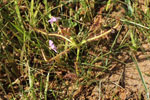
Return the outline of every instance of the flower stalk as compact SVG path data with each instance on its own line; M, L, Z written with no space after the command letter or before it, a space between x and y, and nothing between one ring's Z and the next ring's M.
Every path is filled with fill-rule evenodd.
M80 45L82 45L88 42L90 42L100 38L110 33L112 30L113 29L117 28L119 25L119 21L113 28L107 31L100 35L87 39L88 40L83 40Z
M45 35L58 37L62 38L70 42L71 44L72 42L72 41L64 36L62 35L57 34L55 33L51 33L49 34L45 32L38 29L34 28L34 30L41 33Z

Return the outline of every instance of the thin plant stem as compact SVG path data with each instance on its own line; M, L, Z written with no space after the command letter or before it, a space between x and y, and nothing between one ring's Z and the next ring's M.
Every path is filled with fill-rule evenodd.
M80 47L77 47L77 55L76 62L80 61L79 60L79 59Z
M49 34L45 32L38 29L33 28L35 29L34 30L41 33L45 35L52 36L54 36L62 38L70 42L71 43L73 42L69 39L62 35L56 34L55 33L51 34L52 33Z
M81 43L81 45L85 44L85 43L93 41L102 37L108 34L112 31L112 29L114 29L118 27L120 23L118 22L113 28L109 30L100 35L87 39L88 40L83 40Z
M81 47L77 47L77 54L75 66L77 77L79 75L78 64L79 60L80 48Z
M44 93L45 99L46 100L47 100L47 95L48 87L49 83L48 85L49 82L49 78L50 72L48 72L46 80L46 84Z
M124 19L120 19L120 21L125 22L138 26L146 29L150 29L150 28L138 23L128 20Z
M149 100L149 91L145 82L144 78L140 69L136 58L134 53L131 53L131 57L134 62L136 66L136 68L138 72L142 82L143 86L144 86L147 98Z

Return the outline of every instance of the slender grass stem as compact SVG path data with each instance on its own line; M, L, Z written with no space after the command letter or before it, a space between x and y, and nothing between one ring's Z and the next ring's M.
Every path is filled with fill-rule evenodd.
M90 38L86 40L83 40L81 43L81 45L85 44L85 43L93 41L102 37L108 34L113 30L111 29L107 31L100 35ZM120 23L119 22L112 28L114 29L118 27Z
M35 29L34 30L41 33L45 35L52 36L54 36L62 38L70 42L71 44L72 42L72 41L64 36L63 35L55 34L56 33L50 34L52 33L49 34L38 29L33 28Z
M124 19L120 19L120 21L129 23L134 25L139 26L146 29L150 29L150 28L140 24L129 20Z
M44 93L45 99L46 100L47 100L47 95L48 87L49 83L48 85L49 82L49 78L50 72L48 72L46 80L46 84Z
M80 48L81 47L77 47L77 56L76 60L78 63L79 60Z
M75 65L76 73L78 77L79 75L79 71L78 67L79 57L80 51L80 47L77 47L77 55Z
M136 58L133 52L131 55L131 57L134 62L136 66L136 68L138 72L142 82L143 86L144 86L147 98L147 100L149 100L149 91L145 82L144 78L140 69Z

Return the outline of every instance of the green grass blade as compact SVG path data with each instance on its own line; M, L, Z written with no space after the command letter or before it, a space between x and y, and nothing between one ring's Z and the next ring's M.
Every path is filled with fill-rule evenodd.
M34 82L35 80L33 74L31 74L31 69L29 65L29 61L27 61L26 65L28 69L28 71L29 83L31 94L30 94L32 99L35 100L37 100L34 90Z
M119 19L123 22L126 22L140 27L147 29L150 29L150 28L140 24L126 19Z
M127 2L128 12L130 16L132 16L134 11L132 7L131 2L130 0L125 0L126 4Z
M136 58L134 54L132 54L131 57L134 62L136 66L136 68L140 76L143 86L144 86L147 97L148 100L149 100L149 92L145 82L144 78L140 69Z
M111 3L111 0L109 0L108 2L107 0L106 10L107 12L109 8Z
M34 15L33 8L34 10L34 0L31 0L30 9L30 25L33 25Z
M46 80L45 91L44 90L45 100L47 100L47 93L49 81L49 78L50 72L48 72Z
M44 2L45 8L45 13L47 13L48 9L48 7L47 0L42 1Z
M18 4L18 0L16 0L14 1L15 5L15 8L19 22L20 23L22 28L24 29L24 26L23 25L21 16Z
M15 9L20 23L22 23L22 21L19 8L18 3L17 1L19 0L16 0L14 1L15 5Z

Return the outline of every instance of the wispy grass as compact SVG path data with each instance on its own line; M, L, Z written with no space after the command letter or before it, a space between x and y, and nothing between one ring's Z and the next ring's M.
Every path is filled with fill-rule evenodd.
M143 86L144 86L147 98L149 100L150 96L149 98L149 91L146 84L143 76L139 66L136 58L134 54L131 54L132 59L134 62L136 66L136 68L138 72L142 82Z
M135 3L130 0L125 0L125 3L118 0L113 1L113 0L104 1L94 0L82 0L70 1L58 0L54 1L42 0L44 1L36 0L25 0L23 1L13 0L5 4L1 0L0 7L0 49L0 64L2 67L2 72L6 74L8 82L4 83L0 81L0 87L5 95L9 92L13 94L12 98L33 99L37 100L38 98L42 100L44 99L47 100L51 98L58 99L65 97L67 99L71 98L73 94L68 94L64 87L68 88L69 86L67 82L63 77L69 73L74 73L77 78L74 83L79 87L83 84L91 84L95 82L97 83L99 82L94 80L102 74L95 75L96 71L92 71L96 69L103 73L108 71L111 65L114 60L125 65L126 63L117 59L116 55L128 50L132 50L137 51L144 40L140 40L140 36L136 33L143 33L143 37L147 39L146 42L149 42L149 29L150 23L149 21L150 17L148 14L149 10L145 13L139 10ZM105 19L111 19L110 25L102 25L106 22L99 23L95 25L97 31L93 31L93 36L88 37L90 31L89 30L92 25L97 22L94 22L96 14L100 16ZM122 4L125 10L124 15L119 19L110 18L111 14L115 9L113 5L117 3ZM14 89L15 84L11 84L16 80L21 78L18 76L25 77L20 83L16 83L21 89ZM52 40L57 48L57 54L51 47L50 49L49 40ZM47 21L54 17L60 17L60 20L52 24ZM143 20L141 20L137 13L141 12L143 16ZM14 95L21 92L22 98ZM103 5L102 13L99 15L100 9L101 5ZM126 34L121 34L126 27L127 31ZM11 91L8 90L5 86L9 84ZM144 1L147 8L148 6L148 1ZM39 78L35 75L40 73L41 76ZM60 87L60 89L53 87L54 86ZM15 68L19 72L14 72ZM76 82L81 80L82 78L83 82ZM96 64L97 62L102 63L97 65ZM74 93L76 89L71 91ZM99 90L100 94L103 91ZM72 77L68 79L73 80ZM6 84L4 87L2 84ZM117 30L117 32L113 31Z

